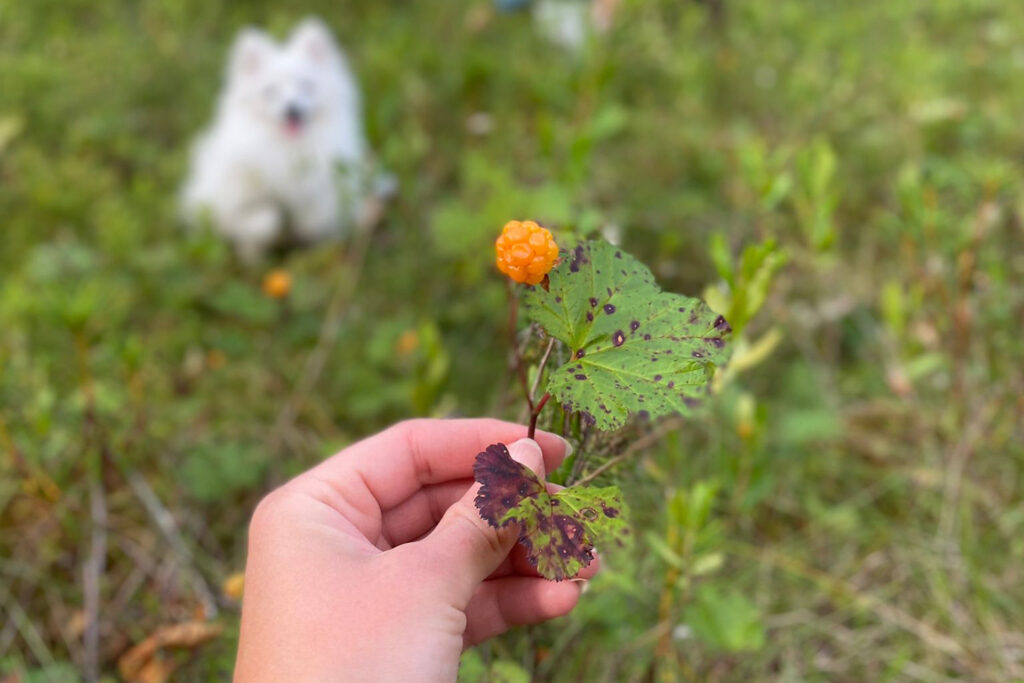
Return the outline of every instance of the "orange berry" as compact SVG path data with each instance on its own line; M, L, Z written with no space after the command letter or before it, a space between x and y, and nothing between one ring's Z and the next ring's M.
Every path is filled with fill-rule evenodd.
M223 595L228 598L235 601L241 600L244 588L244 572L235 572L227 577L222 583L221 587Z
M559 256L558 247L550 232L533 221L508 221L495 243L497 268L516 282L535 285L541 282L557 261Z
M416 329L407 329L401 334L396 343L395 348L399 356L406 356L413 352L419 345L420 340Z
M279 299L286 297L290 291L292 282L290 274L286 270L278 268L273 270L265 276L262 285L262 289L265 295L272 298Z

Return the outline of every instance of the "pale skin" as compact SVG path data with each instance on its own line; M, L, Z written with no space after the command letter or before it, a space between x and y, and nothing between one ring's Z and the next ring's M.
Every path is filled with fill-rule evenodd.
M472 467L476 454L492 443L508 443L511 456L543 477L567 455L567 443L555 435L537 432L536 441L525 439L526 427L490 419L464 420L411 420L357 443L270 493L256 509L250 527L240 639L235 674L235 681L454 681L462 650L517 625L536 623L567 614L578 602L583 581L552 582L539 577L526 560L513 528L496 530L479 517L473 501L480 486L473 482ZM586 580L598 570L596 561L578 577Z

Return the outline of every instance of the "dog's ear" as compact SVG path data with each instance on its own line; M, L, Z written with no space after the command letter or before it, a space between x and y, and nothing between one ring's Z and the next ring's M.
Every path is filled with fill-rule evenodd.
M316 62L324 62L337 55L337 50L330 29L320 19L313 17L308 17L298 24L290 36L289 47L293 47Z
M275 49L275 44L267 34L254 28L244 28L236 38L231 53L229 72L231 78L250 76L261 70Z

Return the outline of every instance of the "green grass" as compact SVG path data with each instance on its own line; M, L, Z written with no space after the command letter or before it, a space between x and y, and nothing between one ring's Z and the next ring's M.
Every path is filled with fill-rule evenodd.
M519 399L504 370L505 286L493 272L489 242L506 218L533 217L568 231L621 225L624 247L650 264L664 289L705 296L724 309L765 293L741 336L752 343L777 328L782 340L769 354L725 383L711 414L669 434L619 468L641 542L628 556L613 554L572 617L497 640L467 657L465 678L532 676L536 680L1024 680L1024 346L1019 339L1024 317L1024 125L1024 8L998 0L862 3L729 0L720 26L695 2L625 2L613 32L574 56L544 42L524 14L493 14L489 2L407 3L306 2L336 30L364 84L370 135L383 165L398 176L401 190L361 259L358 244L289 254L279 260L296 281L284 307L259 293L265 269L245 269L214 239L188 239L177 223L175 201L191 138L210 117L228 43L249 22L283 33L302 16L275 3L0 1L0 671L66 679L85 666L83 568L96 541L91 508L102 491L108 520L99 599L100 665L112 675L121 652L162 625L192 618L200 601L194 575L213 588L244 564L245 521L263 492L354 439L412 415L499 414L516 419ZM232 665L238 606L221 600L225 635L182 659L187 679L222 678ZM332 303L341 312L322 372L297 402L293 397ZM784 263L770 282L752 266L736 274L742 250L771 240ZM177 551L139 499L141 480L173 514L182 543ZM480 111L492 116L493 131L476 136L465 121Z

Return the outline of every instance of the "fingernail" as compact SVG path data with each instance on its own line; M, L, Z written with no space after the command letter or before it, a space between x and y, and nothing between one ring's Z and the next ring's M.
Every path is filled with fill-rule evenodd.
M577 578L569 579L578 586L581 595L586 592L589 588L589 582L587 579Z
M562 436L556 435L564 444L564 458L567 458L573 454L574 450L572 443Z
M509 445L509 452L512 459L523 464L530 464L523 462L523 458L520 449L524 446L535 449L538 455L541 455L541 449L539 445L535 440L527 438L523 438Z

